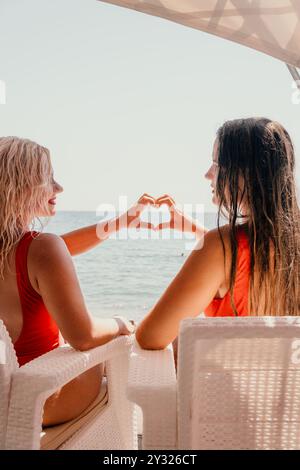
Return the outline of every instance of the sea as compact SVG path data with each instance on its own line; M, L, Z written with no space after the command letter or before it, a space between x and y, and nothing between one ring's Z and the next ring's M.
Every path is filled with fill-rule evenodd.
M95 247L84 253L73 257L75 267L88 310L92 316L106 318L115 315L122 315L139 322L155 304L181 268L197 242L192 235L184 235L180 232L167 229L159 232L150 231L145 229L137 230L130 229L121 231L107 239ZM77 229L101 222L96 212L58 211L47 223L43 220L43 231L62 235ZM204 213L202 222L206 228L211 229L217 226L217 217L215 213ZM34 230L42 230L37 225ZM225 224L224 220L220 221L220 225Z

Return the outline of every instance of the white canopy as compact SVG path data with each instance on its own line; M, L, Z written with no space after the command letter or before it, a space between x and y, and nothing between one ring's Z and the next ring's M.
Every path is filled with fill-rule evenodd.
M154 16L158 16L187 26L201 30L244 45L265 53L295 67L300 67L300 0L99 0L109 3L140 11Z

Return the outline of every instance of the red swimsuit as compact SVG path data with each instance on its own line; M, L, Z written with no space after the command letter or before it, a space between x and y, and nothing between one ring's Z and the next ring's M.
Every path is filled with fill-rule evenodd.
M15 257L18 290L23 314L23 326L19 337L15 343L14 346L20 366L49 351L59 346L59 329L47 310L42 298L32 287L28 276L27 265L27 255L29 246L32 240L38 232L28 232L23 236L18 245L16 251L16 259Z
M249 284L250 262L250 252L247 234L242 226L239 226L237 232L238 249L237 260L237 265L235 282L233 291L233 295L236 309L238 313L238 316L248 316L248 290ZM235 316L230 301L230 293L229 290L223 298L214 298L204 311L205 315L213 317L222 316Z

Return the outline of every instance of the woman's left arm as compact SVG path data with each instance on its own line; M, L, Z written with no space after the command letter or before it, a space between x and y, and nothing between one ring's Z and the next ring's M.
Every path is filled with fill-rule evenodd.
M64 234L60 236L64 241L72 257L85 252L91 249L101 243L116 231L115 226L112 221L107 221L100 224L95 224L77 229L73 231ZM102 231L103 235L100 239L98 235L99 231L99 225L102 225Z
M204 245L201 239L197 246L192 252L183 266L165 292L154 307L138 326L136 333L136 338L141 347L145 349L163 349L177 337L181 320L185 318L198 316L209 304L223 282L225 277L223 248L218 231L219 230L215 229L206 233L204 237Z
M150 204L154 204L156 200L147 194L144 194L128 211L118 217L113 219L77 229L73 231L64 234L60 236L64 241L71 255L74 256L85 252L93 248L107 239L111 235L124 228L144 228L153 229L152 224L140 221L139 217L145 206Z

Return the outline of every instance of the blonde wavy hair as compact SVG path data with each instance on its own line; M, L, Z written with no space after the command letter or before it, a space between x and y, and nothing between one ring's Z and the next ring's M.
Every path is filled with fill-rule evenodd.
M33 228L34 222L40 213L47 213L48 207L48 199L52 177L52 169L49 150L33 141L16 137L2 137L0 140L0 278L4 280L4 272L8 257L12 249L19 241L28 230Z

